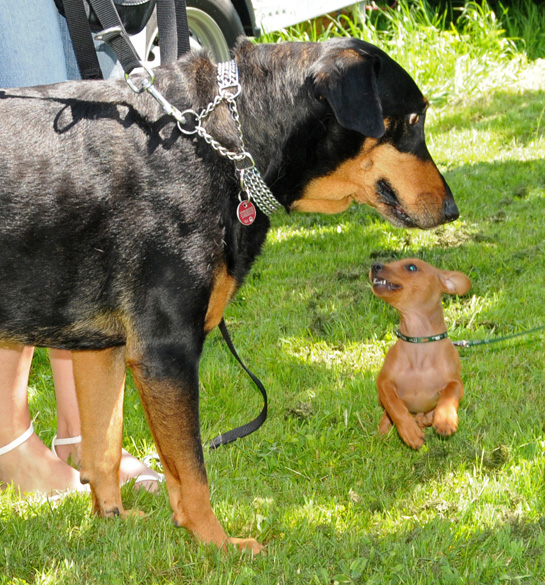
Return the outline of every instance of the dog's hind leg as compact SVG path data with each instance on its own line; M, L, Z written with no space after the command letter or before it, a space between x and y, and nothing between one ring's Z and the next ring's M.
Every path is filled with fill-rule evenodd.
M379 424L379 433L383 435L387 434L390 429L392 425L392 421L388 415L387 411L384 411Z
M82 482L91 484L94 511L100 516L110 517L124 514L119 484L119 470L122 448L123 401L125 375L125 347L118 347L95 351L73 351L74 372L81 422L82 446L81 468L80 473Z
M154 437L166 479L170 503L173 510L173 520L176 525L185 527L203 542L212 543L223 549L229 542L241 548L248 548L257 553L262 549L261 545L253 539L234 539L228 537L212 510L200 436L198 404L198 360L174 358L173 355L183 355L183 348L176 351L168 351L170 368L177 361L176 372L171 371L169 376L159 375L147 360L128 360Z

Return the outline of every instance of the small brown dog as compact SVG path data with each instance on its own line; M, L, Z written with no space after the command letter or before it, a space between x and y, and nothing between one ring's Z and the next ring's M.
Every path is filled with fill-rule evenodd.
M457 430L458 420L457 409L463 393L459 355L448 336L443 314L442 299L443 293L463 295L470 289L471 282L467 276L459 272L440 270L418 259L408 259L384 265L377 263L372 266L370 277L374 294L397 309L401 317L399 330L395 333L400 338L388 352L377 380L379 401L384 411L379 427L380 433L385 434L394 422L403 441L413 449L420 449L424 441L423 428L432 425L441 436L449 436Z

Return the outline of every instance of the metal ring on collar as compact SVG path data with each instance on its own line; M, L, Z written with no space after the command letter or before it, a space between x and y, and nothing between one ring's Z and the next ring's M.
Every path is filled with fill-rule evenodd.
M196 134L200 125L200 117L198 113L191 109L187 109L182 112L180 118L177 122L177 125L179 129L183 134L190 135ZM191 120L187 118L190 116L194 118L194 126L189 128L183 126L186 124L190 124Z
M236 170L241 173L241 181L242 179L243 172L255 167L255 162L251 154L247 151L243 151L239 156L233 158L235 165Z

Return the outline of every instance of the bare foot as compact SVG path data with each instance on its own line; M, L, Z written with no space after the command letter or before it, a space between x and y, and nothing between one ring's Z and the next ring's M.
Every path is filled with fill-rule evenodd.
M80 483L80 473L56 457L44 444L34 432L26 441L11 451L2 455L0 459L0 489L5 488L7 484L13 483L20 493L39 492L47 494L51 494L68 490L77 491L89 491L89 487Z
M135 487L139 488L143 488L152 493L158 490L159 482L163 479L160 475L124 449L122 451L122 457L120 465L120 481L122 485L132 479L136 479ZM58 457L64 461L78 468L80 463L80 443L70 445L57 445L56 450Z

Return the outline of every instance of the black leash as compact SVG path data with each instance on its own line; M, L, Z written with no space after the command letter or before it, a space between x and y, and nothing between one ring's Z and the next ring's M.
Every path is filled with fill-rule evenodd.
M74 51L82 79L103 79L102 73L93 41L92 33L83 2L80 0L63 0L63 6Z
M157 11L161 57L162 63L171 62L190 50L189 33L186 4L186 0L157 0ZM109 44L113 49L125 72L127 81L132 71L142 65L115 7L113 0L89 0L104 30L96 36ZM63 0L64 7L82 79L101 79L102 75L92 40L92 34L82 0ZM214 449L242 438L256 431L266 420L268 408L267 394L263 384L243 363L234 346L223 318L218 327L230 351L260 391L265 405L259 415L250 422L219 435L209 442L209 448Z
M161 60L163 64L172 62L190 50L189 33L186 0L156 0L157 12L157 19L161 52ZM62 5L67 22L78 65L82 79L103 79L92 38L92 32L83 0L62 0ZM88 0L104 30L97 37L106 42L111 46L124 71L128 76L135 69L141 67L141 61L126 31L113 0Z
M263 398L264 404L262 410L258 416L250 422L229 431L214 438L209 444L209 449L215 449L220 446L230 443L246 436L257 430L266 420L268 408L266 391L260 380L248 369L239 356L234 346L226 326L224 319L219 323L219 328L228 347L233 355L240 364L244 370L252 380L261 393Z

